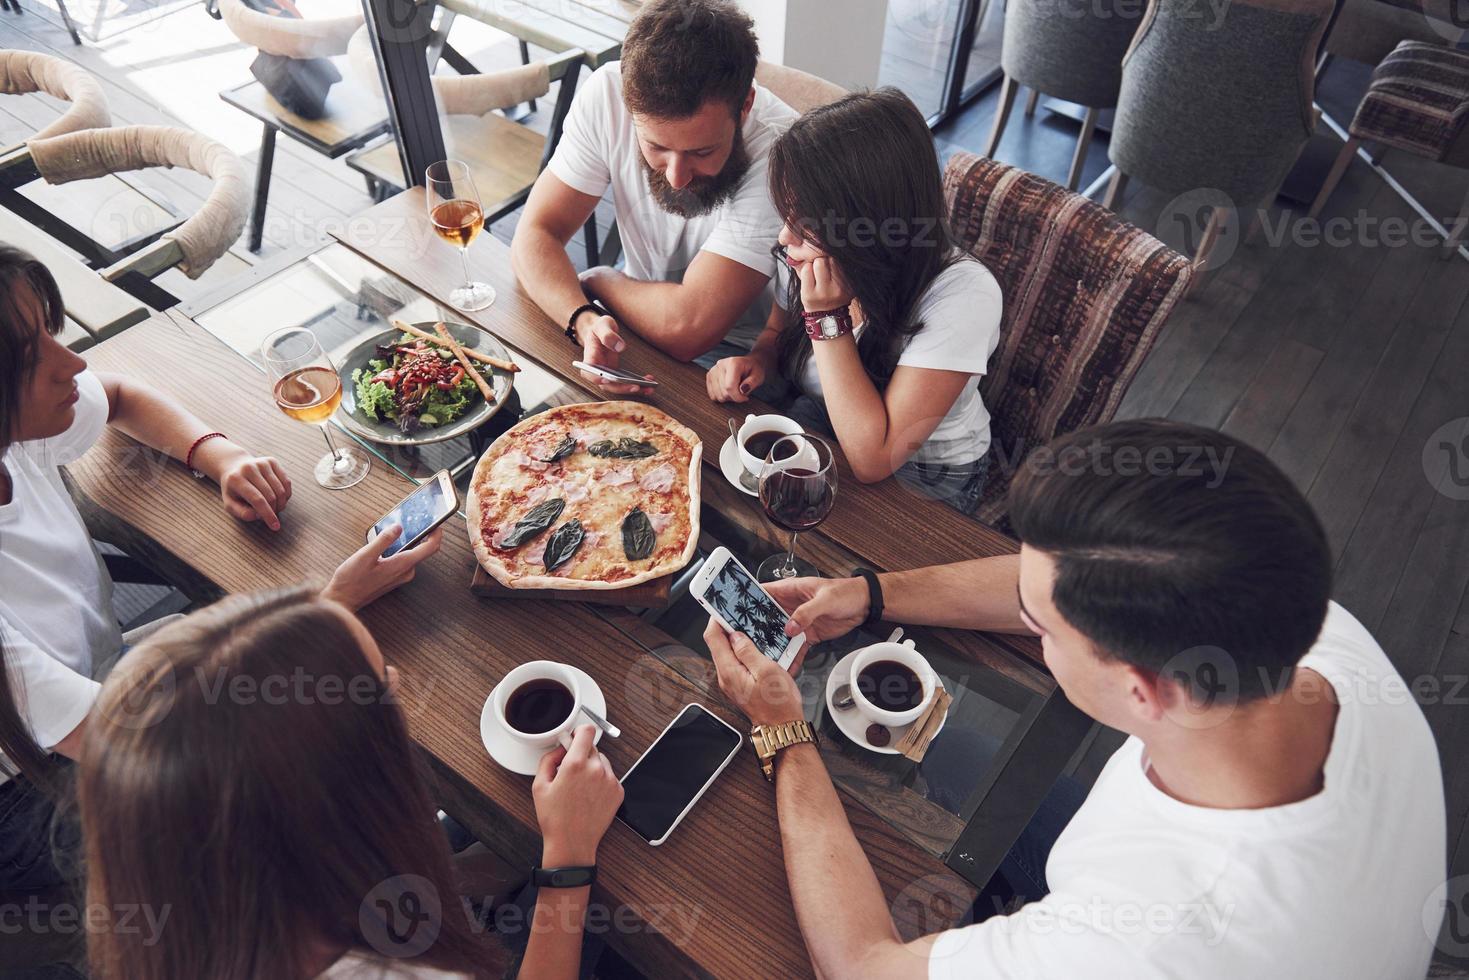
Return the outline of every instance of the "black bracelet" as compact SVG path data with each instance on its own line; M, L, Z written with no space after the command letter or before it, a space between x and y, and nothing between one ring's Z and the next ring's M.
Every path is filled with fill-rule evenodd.
M577 308L570 316L565 329L566 334L576 348L581 349L582 345L576 333L575 324L581 314L589 310L595 312L600 316L611 316L604 308L595 302L588 302Z
M881 621L884 609L884 602L882 590L877 575L873 570L862 567L853 570L853 575L862 577L866 582L869 595L869 607L868 614L861 626L870 627Z
M563 888L575 888L589 886L595 881L597 868L594 864L590 866L547 868L534 867L532 874L532 881L538 887Z

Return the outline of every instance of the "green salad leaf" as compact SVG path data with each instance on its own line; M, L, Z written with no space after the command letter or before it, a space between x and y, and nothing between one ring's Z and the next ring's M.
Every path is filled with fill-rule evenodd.
M357 407L374 420L395 419L397 414L394 393L387 385L371 380L383 368L374 368L369 370L358 369L353 372L353 378L356 388Z

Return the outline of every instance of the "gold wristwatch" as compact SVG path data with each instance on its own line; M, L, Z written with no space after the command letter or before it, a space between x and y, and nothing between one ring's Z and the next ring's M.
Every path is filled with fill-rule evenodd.
M808 721L800 720L771 725L755 725L751 731L751 738L761 770L767 781L774 781L774 760L779 751L794 745L807 742L819 745L819 737Z

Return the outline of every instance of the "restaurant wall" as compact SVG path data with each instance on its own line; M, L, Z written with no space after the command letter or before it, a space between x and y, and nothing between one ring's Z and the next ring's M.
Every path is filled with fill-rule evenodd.
M755 21L763 56L767 60L803 70L850 88L873 87L877 84L888 4L888 0L738 0Z

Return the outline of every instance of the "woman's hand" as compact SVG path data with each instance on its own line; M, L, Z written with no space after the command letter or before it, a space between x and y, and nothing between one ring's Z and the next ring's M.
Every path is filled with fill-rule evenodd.
M279 514L285 507L292 493L291 481L277 460L269 457L258 457L226 439L214 439L200 445L194 454L195 467L218 484L225 509L233 516L243 521L263 520L274 532L280 529Z
M437 552L442 542L442 528L435 530L416 545L387 558L381 557L386 548L402 534L402 527L394 526L384 531L340 565L320 595L325 598L338 602L355 612L385 594L414 579L416 566Z
M532 793L538 821L543 837L542 867L588 866L595 864L598 846L623 800L623 789L606 758L597 751L594 742L595 727L584 724L575 730L570 749L558 748L542 757L532 788Z
M799 266L802 305L807 313L815 313L846 309L855 298L855 293L845 281L833 260L825 255Z
M747 402L753 391L763 383L766 377L767 369L761 358L753 355L745 355L720 359L706 374L706 386L710 399L717 402Z
M864 622L869 612L870 598L866 582L862 578L828 579L810 577L774 581L765 585L766 591L791 615L785 630L787 637L805 632L808 645L846 635Z

